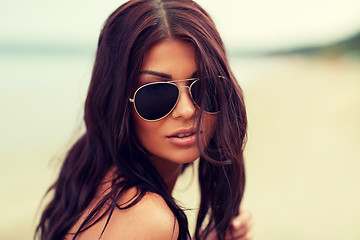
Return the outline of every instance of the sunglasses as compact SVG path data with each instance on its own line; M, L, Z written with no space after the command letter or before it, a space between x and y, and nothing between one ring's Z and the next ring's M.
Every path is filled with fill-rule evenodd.
M213 85L213 81L207 81L207 85L206 89L202 90L202 86L203 82L198 78L192 78L190 79L178 80L162 82L153 82L140 86L135 92L133 97L128 100L133 103L137 114L143 119L149 121L156 121L162 119L172 112L178 102L181 88L188 88L193 101L196 106L206 112L214 115L220 111L219 106L218 95L215 86ZM177 87L176 82L186 82L190 82L192 83L188 86Z

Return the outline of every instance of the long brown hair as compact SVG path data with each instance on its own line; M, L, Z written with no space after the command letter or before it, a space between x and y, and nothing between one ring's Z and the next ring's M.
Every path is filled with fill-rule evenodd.
M229 67L223 43L211 18L199 5L190 0L132 0L122 5L109 16L100 34L94 67L86 101L84 118L86 125L86 132L72 147L67 155L57 180L49 190L54 192L54 196L43 212L35 237L42 239L63 239L93 199L102 180L112 166L117 166L119 178L113 181L111 191L101 200L90 214L83 222L80 228L73 238L94 224L94 217L98 220L108 214L108 222L115 208L128 208L139 202L146 192L153 192L162 196L179 223L179 239L188 239L189 235L186 216L173 199L164 182L151 163L149 155L136 138L131 116L131 106L128 100L136 85L136 77L139 72L145 51L162 39L175 38L192 42L196 50L199 77L203 79L213 76L216 81L204 83L218 88L218 98L221 109L213 137L208 145L201 154L199 168L199 179L201 191L201 201L196 226L195 239L205 239L211 230L215 229L219 240L224 239L232 217L236 215L243 195L245 180L243 153L246 137L246 115L242 92ZM117 201L125 191L134 187L138 188L138 195L131 203L123 207L116 205ZM101 216L97 215L109 200L113 202ZM201 231L202 226L206 227Z

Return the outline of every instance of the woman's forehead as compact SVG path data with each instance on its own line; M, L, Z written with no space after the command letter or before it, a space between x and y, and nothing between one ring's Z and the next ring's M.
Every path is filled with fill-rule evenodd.
M192 77L194 73L198 70L194 45L187 41L175 39L165 39L155 44L149 49L145 53L142 60L142 65L140 71L140 76L154 77L172 80L179 79L184 79Z

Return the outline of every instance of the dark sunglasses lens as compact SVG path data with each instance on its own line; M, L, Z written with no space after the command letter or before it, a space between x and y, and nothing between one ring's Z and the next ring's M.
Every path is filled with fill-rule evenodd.
M137 92L135 98L135 106L140 116L147 120L156 120L161 118L168 114L172 110L175 105L177 101L179 92L177 87L175 85L163 82L165 83L161 83L151 84L141 88Z
M202 109L207 112L211 113L215 113L220 111L219 101L217 92L216 88L214 84L214 79L205 79L206 83L206 87L201 86L204 84L201 79L194 82L191 88L191 92L194 102Z

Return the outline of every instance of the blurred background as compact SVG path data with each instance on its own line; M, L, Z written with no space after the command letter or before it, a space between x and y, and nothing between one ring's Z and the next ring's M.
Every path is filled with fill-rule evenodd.
M355 240L360 238L360 76L360 0L274 0L270 1L262 0L198 0L200 4L211 14L226 45L231 66L245 94L249 122L248 141L246 152L247 182L243 205L253 212L255 240L278 239ZM39 216L38 208L45 192L56 177L64 155L83 129L82 120L84 102L92 68L98 35L107 16L124 1L90 1L0 0L0 213L0 239L31 239ZM196 174L189 169L176 184L175 195L184 206L195 210L188 212L190 222L193 226L196 209L197 187L191 181Z

